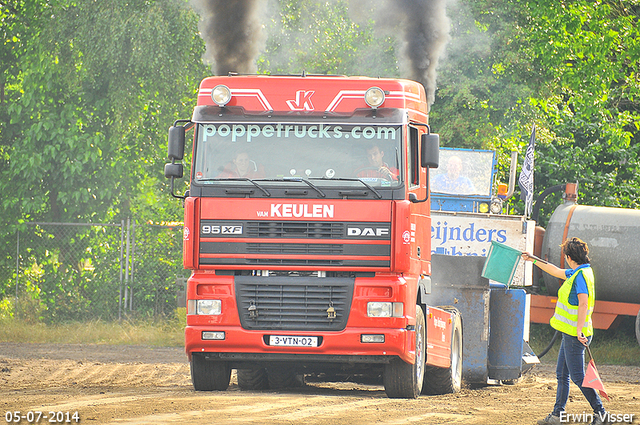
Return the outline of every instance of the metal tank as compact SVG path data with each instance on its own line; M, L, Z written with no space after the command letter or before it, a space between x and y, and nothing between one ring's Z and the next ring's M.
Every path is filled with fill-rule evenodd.
M604 207L584 206L571 202L566 202L555 210L546 229L541 254L543 258L560 267L569 268L562 260L560 245L564 240L573 237L578 237L589 245L589 254L596 281L596 300L632 303L640 303L640 210ZM545 283L551 295L556 295L560 284L558 279L543 272Z

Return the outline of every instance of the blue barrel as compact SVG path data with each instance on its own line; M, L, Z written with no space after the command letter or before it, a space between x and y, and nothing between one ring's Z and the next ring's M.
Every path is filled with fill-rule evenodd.
M523 289L508 289L506 285L492 283L490 295L490 314L489 363L489 378L497 380L511 380L516 379L521 375L524 347L523 335L525 323L526 293Z

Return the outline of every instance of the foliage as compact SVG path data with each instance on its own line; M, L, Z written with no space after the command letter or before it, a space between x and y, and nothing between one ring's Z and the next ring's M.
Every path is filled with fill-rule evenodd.
M640 161L640 77L638 73L640 62L640 31L638 24L640 5L637 1L580 1L576 2L550 2L544 10L537 2L530 5L533 17L526 31L532 35L525 51L535 58L535 63L545 77L543 87L549 95L532 99L533 105L546 122L554 137L551 143L543 143L540 150L540 181L548 186L565 181L579 181L582 202L587 204L639 208Z
M349 14L349 2L345 0L338 0L334 2L307 0L280 0L276 14L269 21L269 35L265 51L258 60L260 73L279 74L300 74L304 72L318 74L336 74L399 77L398 71L394 39L389 36L376 37L372 20L360 24L353 21Z
M175 118L188 110L181 102L193 98L198 81L205 71L199 60L202 46L196 42L195 17L185 6L172 1L146 2L126 2L113 0L97 3L88 0L58 6L43 27L41 36L26 50L22 65L21 97L9 106L9 114L15 131L7 174L11 178L6 185L16 187L15 196L5 201L5 208L16 204L24 216L54 221L101 220L125 217L135 208L141 182L149 175L158 174L157 165L165 156L164 144L166 129ZM14 180L19 176L21 185Z
M201 58L205 50L197 28L198 17L183 0L0 0L0 191L0 310L4 315L11 311L4 300L13 295L16 282L16 238L27 229L26 222L116 222L134 216L139 224L180 221L181 205L168 195L169 187L161 172L166 150L166 128L176 119L191 116L199 80L209 73ZM559 183L578 181L582 204L640 208L640 0L460 0L449 4L452 39L439 69L437 99L431 110L430 122L445 146L497 149L501 182L507 180L510 151L524 153L533 122L537 127L535 192ZM399 39L371 9L376 2L339 0L270 0L270 14L265 18L266 48L257 61L259 73L320 73L401 77ZM42 246L21 257L21 266L31 276L22 285L27 296L24 304L48 321L87 311L104 275L89 265L108 260L112 246L102 245L97 235L88 231L68 236L42 231L43 241L57 243L55 250ZM156 313L167 312L171 283L148 274L141 273L140 292L134 292L134 301ZM180 243L174 236L162 236L162 243L145 243L142 262L174 262L167 249ZM560 199L552 199L542 214L544 218ZM44 270L65 271L53 281ZM155 235L149 230L139 240L152 241ZM523 212L522 202L515 202L515 210Z
M438 98L432 112L431 123L443 137L445 145L479 148L496 148L501 154L501 179L506 180L509 150L524 152L533 122L537 123L537 147L535 173L536 193L556 184L580 181L580 203L637 208L640 193L639 146L640 117L638 64L640 3L636 0L622 1L537 1L521 0L513 1L461 1L456 9L451 11L455 17L448 59L440 69Z
M0 265L4 272L0 285L0 293L8 293L15 280L15 247L17 223L25 221L70 222L111 222L135 215L139 220L174 221L181 216L180 206L168 194L168 184L162 176L160 166L166 158L166 130L174 120L189 114L199 81L208 72L199 59L204 49L197 32L197 17L186 3L172 0L134 1L111 0L100 2L90 0L52 2L32 0L13 6L1 5L2 29L12 43L12 49L3 49L3 80L11 84L3 85L8 101L0 109L9 124L0 128L0 165L2 198L3 224L0 239L4 247ZM59 254L44 249L23 260L31 268L51 267L68 271L65 282L75 282L75 289L70 292L63 282L43 283L50 298L65 292L72 300L87 278L78 266L84 259L83 250L62 250ZM69 309L82 310L89 307L69 304ZM56 234L56 242L65 244L64 238ZM55 287L61 290L49 293Z
M148 317L119 321L92 320L79 322L75 321L52 324L39 323L0 317L0 342L45 343L106 344L129 345L166 346L180 346L184 344L184 328L186 324L186 308L180 308L174 310L164 317L155 319Z

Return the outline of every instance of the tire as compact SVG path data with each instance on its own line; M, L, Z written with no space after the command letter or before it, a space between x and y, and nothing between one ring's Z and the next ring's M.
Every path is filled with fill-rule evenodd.
M294 369L285 365L273 365L266 368L267 373L268 385L269 389L279 389L303 387L305 384L304 375L299 373Z
M238 385L241 390L246 390L252 391L259 390L265 390L269 388L269 383L266 369L263 367L255 367L257 368L245 369L237 369L237 375Z
M640 345L640 310L636 318L636 322L635 331L638 344Z
M450 368L426 367L425 380L422 393L432 395L454 393L460 391L462 384L463 341L462 336L462 322L460 314L457 310L447 310L453 314L452 321L451 358L451 363Z
M191 378L195 391L223 391L227 389L229 385L231 376L231 370L227 362L209 361L201 354L192 354L192 358L190 364Z
M416 312L415 340L416 352L416 359L414 364L409 364L398 358L393 359L390 363L385 365L383 376L383 382L386 394L390 398L405 398L409 399L416 398L420 395L424 380L426 356L426 327L424 313L420 305L416 305Z

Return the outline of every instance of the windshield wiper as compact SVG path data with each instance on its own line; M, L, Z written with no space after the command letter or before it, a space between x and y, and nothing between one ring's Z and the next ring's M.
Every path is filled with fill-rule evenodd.
M303 182L313 189L322 197L326 197L326 194L319 188L307 179L302 178L298 177L284 177L286 178L270 179L259 179L259 181L279 181L286 182L290 181L297 182Z
M374 193L378 198L378 199L382 199L382 195L373 187L359 178L332 178L328 179L323 177L321 178L316 178L314 179L323 180L327 180L348 181L353 181L361 183Z
M251 183L256 187L262 191L267 197L271 197L271 193L269 192L255 181L249 178L239 177L232 177L230 178L216 178L200 179L196 180L199 182L218 181L246 181Z

